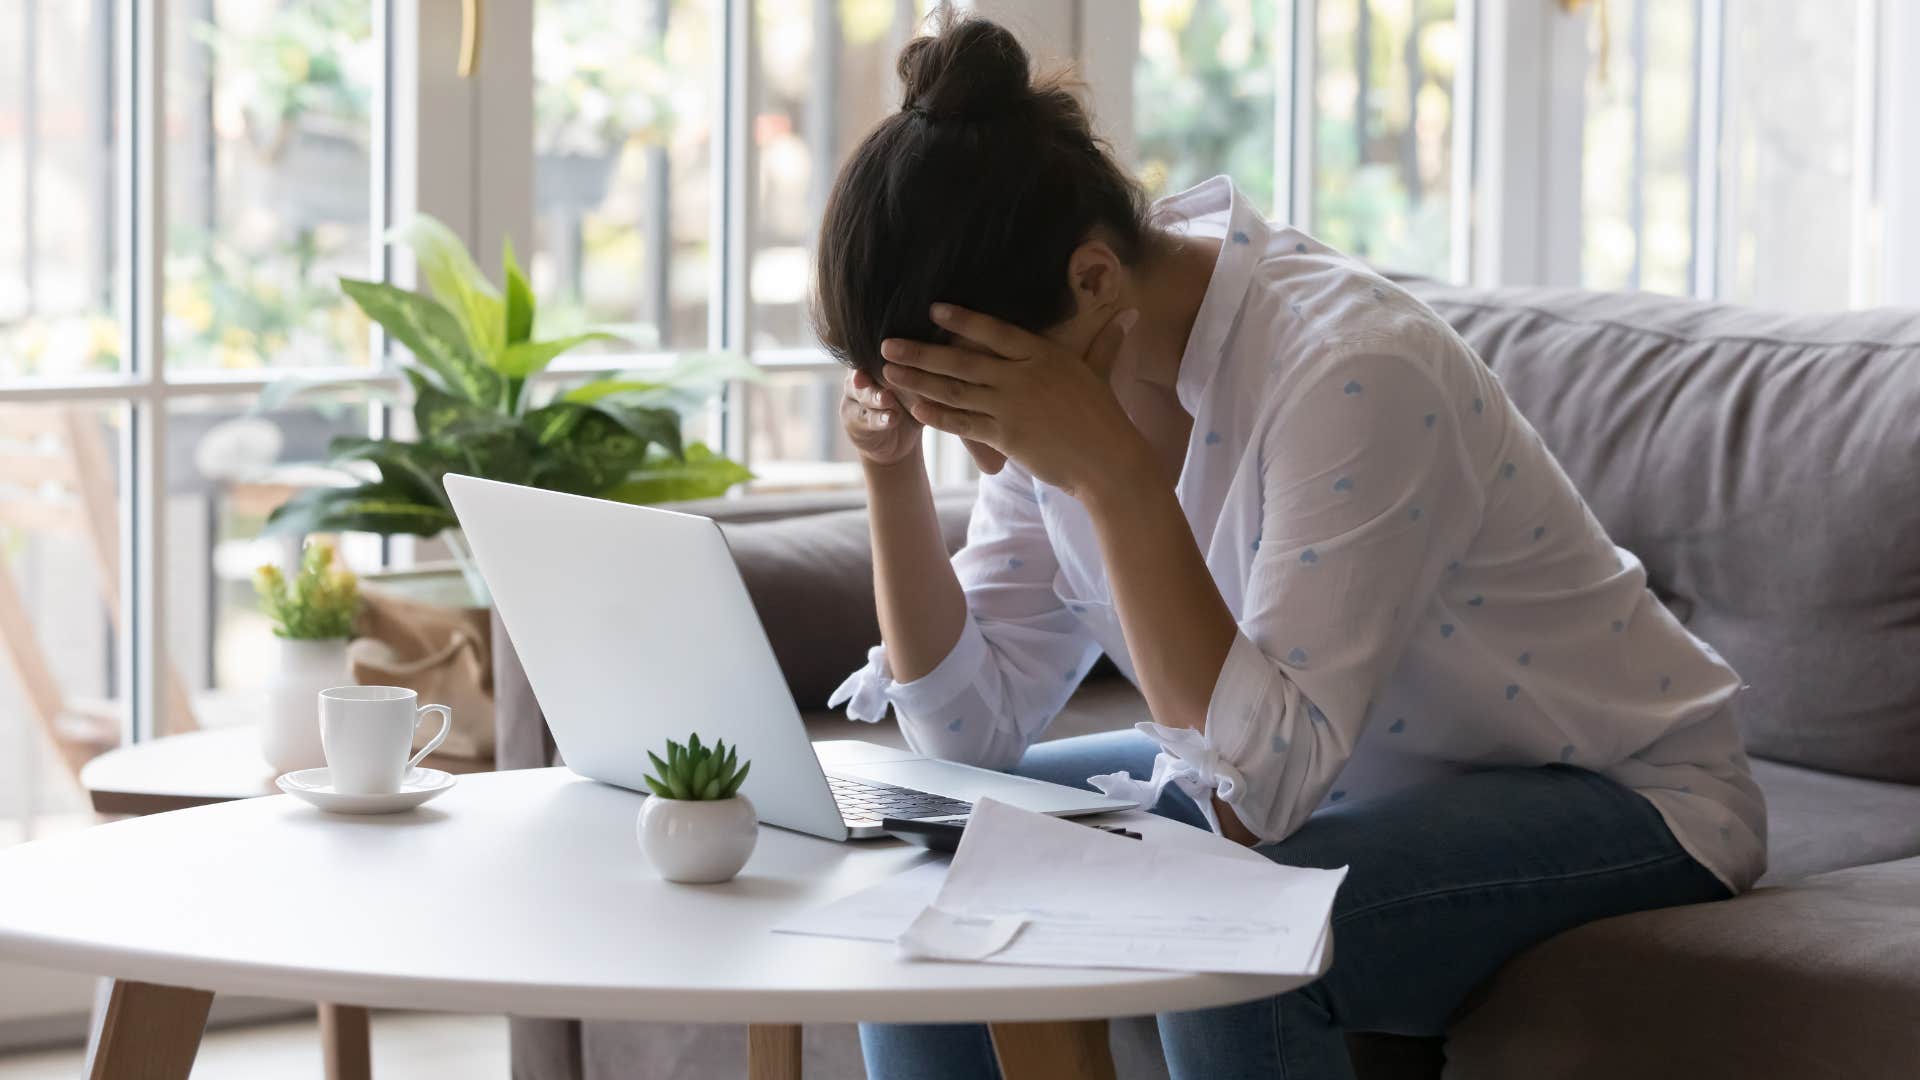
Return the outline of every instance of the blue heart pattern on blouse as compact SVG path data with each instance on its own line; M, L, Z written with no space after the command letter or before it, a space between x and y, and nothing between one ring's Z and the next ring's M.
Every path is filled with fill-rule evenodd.
M1388 730L1390 734L1398 734L1404 732L1406 725L1405 717L1395 718Z
M1245 245L1250 243L1250 239L1247 233L1243 231L1235 231L1232 235L1232 241L1237 244Z
M1308 548L1301 553L1300 562L1307 564L1312 564L1318 562L1318 556L1314 549Z
M1350 380L1343 386L1343 392L1348 395L1358 395L1363 393L1364 388L1362 384L1356 380Z
M1506 700L1511 701L1516 699L1520 691L1520 686L1513 684L1508 684L1505 689L1505 694Z
M1222 437L1215 431L1210 430L1204 438L1204 444L1210 446L1217 445L1222 441Z
M1287 663L1298 666L1306 663L1308 655L1304 649L1296 647L1290 651L1287 657Z
M1439 631L1443 638L1450 638L1454 632L1455 628L1453 624L1441 624Z
M958 732L964 727L964 718L956 718L947 725L947 730L951 732Z
M1343 493L1352 492L1354 485L1350 477L1341 477L1333 483L1333 490L1338 493Z

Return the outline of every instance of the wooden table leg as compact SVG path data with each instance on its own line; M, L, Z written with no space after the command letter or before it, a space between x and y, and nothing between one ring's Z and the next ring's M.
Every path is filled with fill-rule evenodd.
M326 1080L371 1080L369 1013L365 1007L320 1003L318 1010Z
M749 1080L802 1080L802 1028L798 1025L779 1025L755 1024L749 1026L749 1055L748 1072Z
M1108 1041L1108 1023L1104 1020L1033 1023L994 1023L989 1026L1004 1080L1114 1080L1115 1070Z
M200 1042L213 996L210 992L119 980L113 983L100 1024L100 1036L87 1073L92 1080L187 1080Z

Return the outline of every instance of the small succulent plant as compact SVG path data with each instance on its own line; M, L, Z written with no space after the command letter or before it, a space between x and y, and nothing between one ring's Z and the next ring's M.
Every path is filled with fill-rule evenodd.
M655 770L654 774L644 776L644 780L653 793L661 798L688 801L713 801L731 798L737 794L750 769L750 762L740 763L737 759L737 746L730 748L721 740L716 740L711 747L702 747L698 734L693 734L684 746L672 740L668 740L666 761L649 751L648 756Z

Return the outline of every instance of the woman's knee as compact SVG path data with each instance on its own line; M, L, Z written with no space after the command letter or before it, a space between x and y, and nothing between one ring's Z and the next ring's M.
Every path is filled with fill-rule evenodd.
M1084 789L1094 790L1087 777L1125 771L1141 779L1150 775L1159 746L1146 736L1130 729L1092 734L1038 743L1029 747L1019 762L1009 771L1016 775Z

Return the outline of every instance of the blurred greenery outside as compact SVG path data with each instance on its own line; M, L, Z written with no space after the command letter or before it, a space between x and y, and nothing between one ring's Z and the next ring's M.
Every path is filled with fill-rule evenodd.
M1312 231L1323 241L1385 267L1443 276L1448 272L1450 235L1452 89L1458 49L1453 0L1351 0L1320 3L1315 30ZM1283 221L1288 208L1276 206L1276 6L1256 0L1142 0L1140 53L1135 82L1135 118L1141 177L1155 198L1221 173L1229 175L1264 212Z

